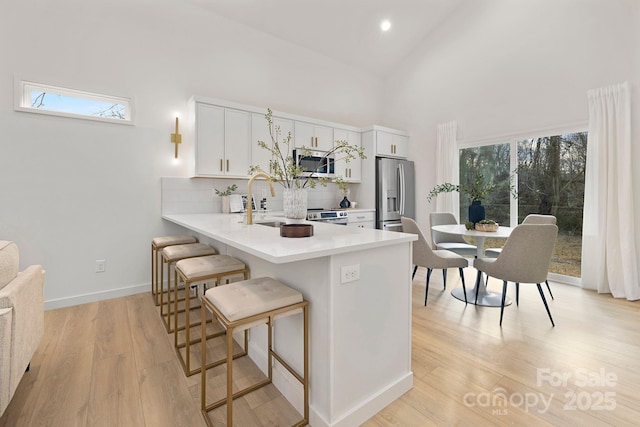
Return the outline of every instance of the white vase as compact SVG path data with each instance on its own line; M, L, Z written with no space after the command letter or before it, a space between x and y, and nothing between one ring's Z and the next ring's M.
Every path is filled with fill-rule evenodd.
M222 208L222 213L227 214L230 212L230 196L221 196Z
M283 194L283 211L288 223L301 222L306 219L307 211L308 194L306 189L302 189L294 188L295 189L285 188Z

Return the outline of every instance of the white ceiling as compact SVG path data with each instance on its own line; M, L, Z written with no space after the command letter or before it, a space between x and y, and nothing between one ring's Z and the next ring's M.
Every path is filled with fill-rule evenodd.
M238 22L364 70L383 76L387 74L428 36L430 32L451 14L464 0L192 0L201 7ZM392 23L392 29L383 33L380 29L380 21L388 18Z

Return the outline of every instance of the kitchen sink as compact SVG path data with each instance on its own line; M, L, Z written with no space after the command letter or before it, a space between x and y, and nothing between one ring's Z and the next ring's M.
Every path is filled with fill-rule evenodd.
M279 227L286 223L283 221L276 221L255 222L253 223L265 226L274 227Z

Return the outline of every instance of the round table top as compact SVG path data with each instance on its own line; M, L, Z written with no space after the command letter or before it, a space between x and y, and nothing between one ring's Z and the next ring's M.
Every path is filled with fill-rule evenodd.
M470 230L467 230L465 224L448 224L444 225L431 226L432 230L440 232L467 236L472 237L484 237L507 238L511 234L512 228L508 227L499 226L498 230L490 232L486 231L479 231L474 229Z

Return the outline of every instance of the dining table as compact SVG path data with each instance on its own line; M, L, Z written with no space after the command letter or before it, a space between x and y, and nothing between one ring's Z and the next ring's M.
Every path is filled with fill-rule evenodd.
M485 242L486 238L496 238L507 239L511 233L512 228L501 226L495 231L481 231L474 229L467 229L464 224L448 224L432 226L432 230L444 233L459 235L466 237L474 237L476 244L476 258L483 258L485 254ZM473 288L466 291L466 302L481 306L500 307L502 303L502 293L487 290L487 282L480 276ZM465 301L464 287L458 287L451 291L452 296L462 301ZM507 297L505 300L505 305L511 305L511 299Z

